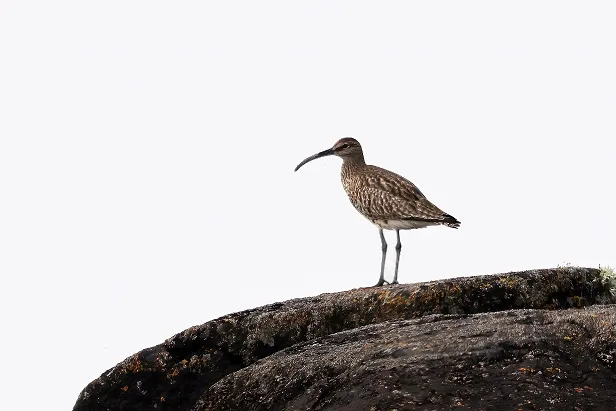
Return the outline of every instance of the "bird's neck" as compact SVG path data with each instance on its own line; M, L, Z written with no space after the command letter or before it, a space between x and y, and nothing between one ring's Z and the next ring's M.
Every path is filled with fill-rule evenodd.
M365 161L364 158L363 153L359 153L351 156L347 156L343 157L343 165L346 166L358 166L365 165Z
M355 170L359 169L366 165L363 154L360 154L349 157L344 157L342 167L342 174L347 175L351 173Z

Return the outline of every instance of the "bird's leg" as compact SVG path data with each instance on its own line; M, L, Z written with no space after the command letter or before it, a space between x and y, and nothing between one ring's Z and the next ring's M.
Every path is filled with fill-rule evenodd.
M387 249L387 245L383 232L382 228L379 228L379 232L381 240L382 246L382 258L380 276L379 280L376 286L381 286L385 283L389 284L389 282L385 281L384 278L384 271L386 256Z
M392 286L394 284L398 284L397 278L398 274L399 261L400 257L401 249L402 247L400 239L400 234L399 230L396 230L397 238L397 243L395 248L396 252L396 259L394 277L392 283L391 281Z

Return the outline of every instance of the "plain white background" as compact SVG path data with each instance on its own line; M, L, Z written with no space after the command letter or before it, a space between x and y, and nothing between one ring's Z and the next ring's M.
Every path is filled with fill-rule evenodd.
M612 1L313 2L3 1L0 7L0 260L4 409L70 409L83 386L126 357L187 328L231 312L292 298L373 285L378 279L380 243L376 228L352 209L340 184L338 158L325 158L292 172L301 159L331 146L340 137L353 136L362 143L367 161L395 171L415 182L431 201L463 222L460 230L438 227L404 233L400 281L411 282L565 265L616 266L614 244L616 199L614 189L614 148L616 100L616 7ZM393 245L387 264L387 278L393 274Z

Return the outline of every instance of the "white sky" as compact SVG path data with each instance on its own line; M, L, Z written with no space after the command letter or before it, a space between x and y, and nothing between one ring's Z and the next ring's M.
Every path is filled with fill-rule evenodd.
M151 346L188 327L236 311L286 299L373 285L378 279L381 243L376 229L352 208L340 184L338 158L320 159L293 173L294 166L307 156L331 146L340 137L353 136L362 143L367 161L408 177L437 205L463 222L459 230L439 227L403 233L400 281L409 282L574 264L587 266L616 265L614 250L615 217L616 3L608 1L287 2L33 1L3 0L0 10L0 253L2 336L4 404L5 409L70 409L81 389L99 374L140 349ZM393 274L395 234L388 232L390 247L386 278Z

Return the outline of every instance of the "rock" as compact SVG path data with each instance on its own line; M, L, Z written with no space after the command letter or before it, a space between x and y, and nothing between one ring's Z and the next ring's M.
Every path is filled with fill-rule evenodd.
M616 306L596 306L586 310L555 311L525 310L469 315L430 315L421 319L394 321L362 327L299 344L276 353L224 378L208 388L192 410L262 410L273 409L296 410L437 410L454 408L471 410L548 409L613 410L616 396L616 334Z
M610 398L616 394L616 306L599 304L616 304L614 282L597 269L573 267L444 280L426 283L360 289L288 301L228 315L184 331L158 345L131 356L90 383L79 396L73 410L307 410L364 410L515 409L613 409Z

